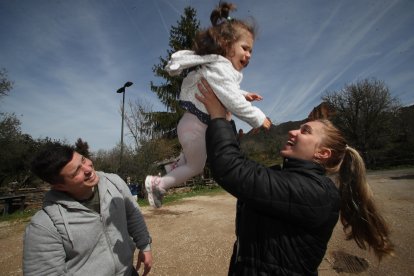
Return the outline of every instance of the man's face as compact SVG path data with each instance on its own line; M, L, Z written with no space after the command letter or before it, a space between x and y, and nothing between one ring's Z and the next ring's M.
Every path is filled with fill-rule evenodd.
M96 185L99 181L99 177L96 173L93 166L92 161L76 152L75 151L72 160L63 167L60 173L63 179L63 183L59 183L54 185L54 189L66 192L73 195L77 195L82 193L82 191L88 190Z
M252 36L249 32L245 31L244 31L238 40L233 44L231 49L226 57L232 64L235 69L240 72L241 71L247 66L251 57L251 55L253 48L254 41Z

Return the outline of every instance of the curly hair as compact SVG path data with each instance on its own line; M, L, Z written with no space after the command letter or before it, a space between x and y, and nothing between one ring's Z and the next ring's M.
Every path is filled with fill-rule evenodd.
M236 5L226 2L222 2L211 12L210 19L212 26L197 33L194 41L193 48L196 54L200 55L215 54L225 56L227 56L233 44L246 32L251 34L254 40L256 35L256 27L254 23L233 18L229 16L230 12L236 10Z

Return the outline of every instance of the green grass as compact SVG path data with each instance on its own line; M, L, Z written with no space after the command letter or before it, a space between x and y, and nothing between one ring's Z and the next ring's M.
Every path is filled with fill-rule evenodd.
M0 222L9 221L15 221L20 220L25 221L29 221L30 219L38 210L30 209L31 210L18 211L14 212L11 214L3 215L5 216L0 215Z
M176 202L184 198L205 195L213 195L225 192L220 186L216 185L207 186L205 185L196 185L188 188L190 190L183 192L176 192L170 193L166 196L165 196L163 200L163 204L167 204L169 203ZM17 211L11 214L2 216L0 214L0 222L7 221L16 221L20 220L25 221L29 221L30 219L38 210L30 209L32 210ZM149 206L148 200L139 198L137 203L141 206Z
M164 197L163 201L163 205L169 203L176 202L184 198L205 195L213 195L223 193L224 191L220 186L216 185L209 186L201 185L197 185L190 187L190 190L185 192L174 192L169 194ZM141 206L149 206L148 200L146 198L144 199L139 198L137 203Z

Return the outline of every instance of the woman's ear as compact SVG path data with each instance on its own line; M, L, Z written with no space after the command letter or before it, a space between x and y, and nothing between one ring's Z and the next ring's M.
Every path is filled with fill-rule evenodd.
M319 148L315 154L315 158L321 160L325 160L331 157L332 153L331 149L323 147Z

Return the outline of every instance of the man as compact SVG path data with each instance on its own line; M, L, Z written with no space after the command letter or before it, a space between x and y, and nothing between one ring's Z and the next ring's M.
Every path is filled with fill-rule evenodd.
M46 193L42 209L35 214L26 229L24 238L23 269L24 275L136 275L142 262L144 266L143 276L148 274L152 266L151 239L138 205L126 184L119 176L95 171L91 161L68 146L55 143L49 145L32 160L32 172L51 185L51 190ZM132 261L136 247L139 249L138 260L135 271Z

